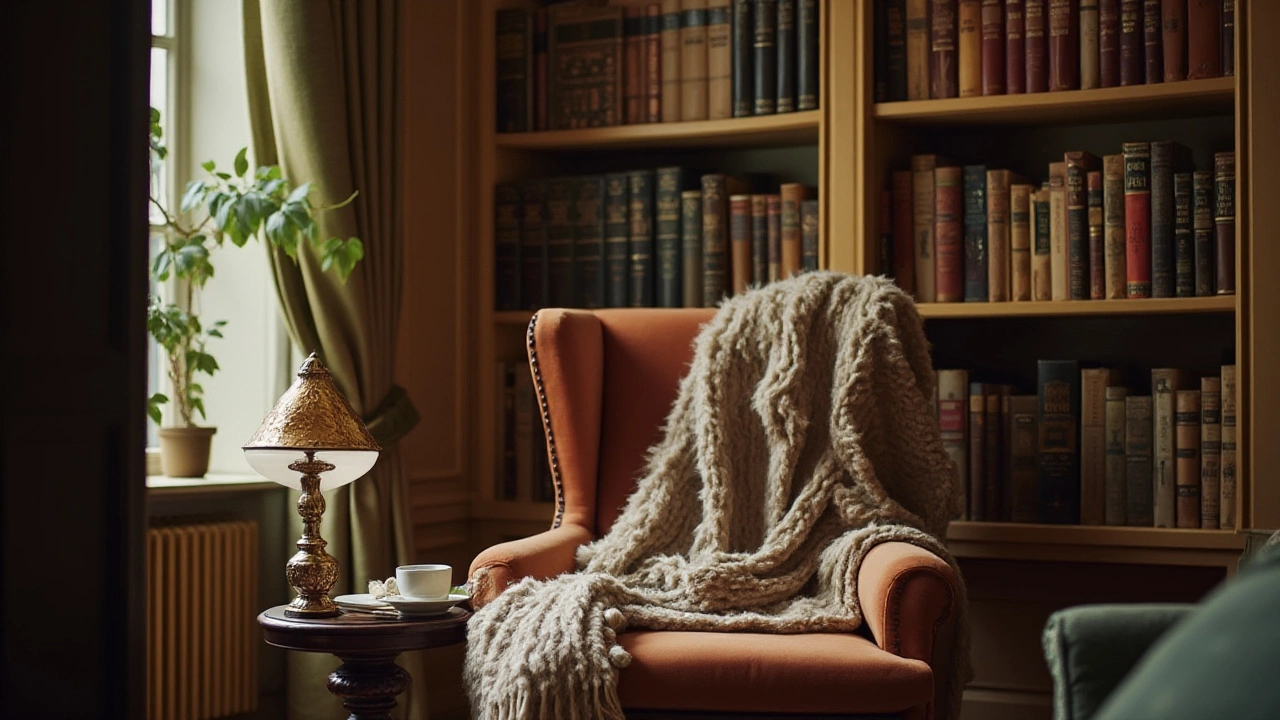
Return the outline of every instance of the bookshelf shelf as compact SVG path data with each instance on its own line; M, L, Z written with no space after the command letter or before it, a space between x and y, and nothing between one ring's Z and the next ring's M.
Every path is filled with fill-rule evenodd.
M1226 115L1234 110L1236 77L1226 77L1161 84L1105 88L1073 91L879 103L874 106L873 118L903 124L953 125L983 124L1006 125L1041 124L1075 124L1093 122L1131 121L1181 115Z
M947 542L994 543L1009 545L1025 545L1029 544L1092 547L1238 551L1245 549L1246 536L1230 531L1140 527L1052 525L1037 524L954 521L948 527Z
M1236 310L1236 295L1224 295L1210 297L1107 300L978 303L922 303L917 305L921 316L927 319L958 318L1083 316L1212 313L1230 313Z
M581 151L597 149L621 150L651 148L764 147L817 144L822 111L814 110L765 116L701 121L629 125L585 129L496 134L496 143L499 148L554 151Z

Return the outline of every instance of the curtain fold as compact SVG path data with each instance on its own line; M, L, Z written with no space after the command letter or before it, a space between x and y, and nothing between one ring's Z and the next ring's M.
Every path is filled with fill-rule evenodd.
M269 250L277 289L291 337L302 352L317 351L341 388L385 449L371 473L331 494L321 530L342 569L333 594L364 591L368 580L392 575L396 566L413 561L407 490L395 444L419 419L406 393L394 384L393 373L402 286L400 48L401 0L242 0L253 147L258 165L278 164L292 182L313 181L312 206L332 205L359 191L351 205L316 214L321 237L360 237L366 253L345 285L332 273L322 272L315 254L300 250L297 265L278 250ZM288 700L290 718L343 718L340 702L325 689L327 674L338 663L332 656L295 653L289 659ZM399 717L426 718L426 697L414 688L399 698ZM400 661L418 682L424 677L420 654L405 654ZM291 513L292 533L300 535L300 520Z

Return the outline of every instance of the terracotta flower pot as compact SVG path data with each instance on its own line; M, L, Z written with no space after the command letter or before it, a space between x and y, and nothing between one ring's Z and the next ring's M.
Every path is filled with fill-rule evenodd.
M203 477L208 469L212 436L217 430L212 427L170 427L159 429L161 458L161 464L164 475L172 477Z

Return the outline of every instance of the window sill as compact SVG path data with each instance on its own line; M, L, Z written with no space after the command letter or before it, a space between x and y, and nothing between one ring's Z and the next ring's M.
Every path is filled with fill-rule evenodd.
M168 497L204 494L222 494L244 492L257 492L274 489L284 490L284 486L257 475L243 474L218 474L212 473L200 478L176 478L164 476L147 476L147 489L149 497Z

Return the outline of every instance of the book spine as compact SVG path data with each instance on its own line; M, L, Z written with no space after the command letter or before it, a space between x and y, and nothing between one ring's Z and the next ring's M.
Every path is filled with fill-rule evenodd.
M682 79L681 75L682 57L680 0L661 0L661 84L662 88L661 103L661 122L676 122L681 120Z
M1114 87L1120 85L1120 0L1099 0L1099 87Z
M1126 439L1126 406L1127 388L1109 385L1104 392L1105 475L1104 486L1105 503L1103 524L1121 526L1126 524L1127 492Z
M942 369L937 371L938 403L937 412L940 433L944 450L957 469L960 488L968 488L968 458L967 417L968 401L968 371L961 369Z
M1025 58L1026 92L1031 93L1044 92L1048 90L1048 44L1046 0L1024 0L1025 4L1024 14L1025 18Z
M706 20L706 0L681 0L681 67L680 80L681 88L680 117L684 122L708 119L708 42Z
M982 0L958 0L958 70L958 93L960 97L974 97L982 95Z
M1049 91L1055 91L1078 89L1080 85L1079 78L1080 63L1079 0L1049 0L1049 40L1048 44L1049 74Z
M682 305L687 308L704 307L703 282L702 242L703 224L702 214L703 206L702 192L698 190L689 190L681 192L681 235Z
M1005 11L1005 88L1007 94L1020 94L1026 92L1025 11L1025 0L1006 0Z
M519 8L498 10L495 16L495 44L496 132L523 132L531 130L532 98L531 92L533 79L530 74L532 58L532 16L527 10Z
M1105 525L1107 499L1107 470L1106 393L1107 387L1116 381L1117 375L1111 368L1086 368L1081 371L1081 389L1080 482L1080 523L1086 525Z
M781 197L777 194L766 195L767 234L768 280L772 282L781 279Z
M545 213L548 267L548 305L554 307L572 307L575 301L574 284L574 219L572 215L573 197L572 179L568 178L554 178L547 181Z
M655 176L657 186L655 195L656 213L656 237L655 246L657 266L657 303L658 307L677 308L683 305L681 260L682 256L682 210L681 201L683 169L679 167L665 167L656 169Z
M1006 170L989 170L986 177L987 189L987 240L988 302L1007 302L1010 298L1010 276L1011 272L1010 251L1010 172Z
M496 310L516 310L521 308L520 283L522 273L521 256L521 191L518 185L497 185L494 191L494 250L495 264L494 287L495 291L494 306Z
M1201 502L1200 426L1201 422L1200 390L1178 390L1176 396L1176 528L1201 528L1200 516Z
M605 195L605 184L602 176L576 178L574 187L575 223L574 241L575 245L575 286L577 293L577 305L584 308L593 309L604 307L605 293L604 281Z
M1080 44L1079 48L1080 68L1080 89L1091 89L1100 87L1100 23L1099 0L1080 0Z
M963 219L964 247L964 298L966 302L986 302L988 298L988 230L987 211L988 203L986 178L987 172L986 167L976 165L963 167L964 214Z
M1150 150L1151 220L1150 226L1151 238L1152 298L1174 297L1173 232L1173 176L1175 172L1176 150L1174 143L1167 141L1151 142Z
M957 302L964 299L964 246L962 226L963 207L962 186L962 171L960 167L938 167L935 171L935 214L936 261L935 296L936 302Z
M744 117L753 115L755 106L754 85L755 81L753 64L754 54L754 27L753 8L754 0L733 0L732 11L732 100L734 117Z
M1010 187L1010 210L1011 246L1010 260L1011 268L1011 300L1016 301L1030 301L1032 296L1031 285L1031 196L1034 189L1030 184L1015 184Z
M778 14L777 0L753 0L752 63L754 76L753 89L753 114L758 115L774 114L776 110L778 70L777 26Z
M1201 486L1200 526L1205 529L1220 529L1221 519L1220 513L1221 449L1221 379L1217 377L1206 377L1201 380L1200 400L1201 404L1201 422L1200 426L1201 452L1200 482Z
M777 29L776 45L777 49L776 66L777 70L775 111L779 113L794 112L796 108L796 61L797 55L796 0L778 0Z
M728 199L725 194L726 178L723 174L713 174L702 177L703 219L702 239L703 243L703 307L716 307L726 295L728 278L727 267Z
M1235 201L1236 190L1235 171L1235 152L1222 152L1214 154L1215 192L1214 227L1216 247L1216 294L1235 294L1236 252Z
M1224 365L1221 369L1220 492L1220 530L1235 530L1237 526L1236 517L1237 410L1236 389L1236 365Z
M1221 68L1223 76L1231 76L1235 74L1235 0L1223 0L1222 13L1221 38L1220 42L1221 52Z
M913 175L912 171L895 171L892 176L893 216L892 222L893 242L893 250L892 254L894 263L892 274L896 284L904 291L910 294L915 295L915 259L913 237L914 210Z
M891 277L894 265L893 250L893 231L892 227L893 205L893 195L890 189L884 187L881 192L877 218L878 224L878 235L877 262L875 266L877 273Z
M907 100L929 99L930 51L929 0L906 0L906 58L907 80Z
M1037 301L1047 301L1052 299L1051 278L1050 239L1050 215L1048 190L1038 190L1034 195L1032 201L1033 227L1032 288L1032 300Z
M906 0L887 0L884 6L887 42L886 63L887 95L888 101L900 101L908 99L908 84L906 26Z
M1143 30L1143 0L1121 0L1120 21L1120 86L1143 85L1145 81L1144 61L1145 57Z
M640 6L626 6L624 10L624 40L625 50L624 73L624 120L626 124L638 124L645 122L646 90L646 74L645 51L646 45L644 8Z
M629 220L629 193L628 176L624 173L606 175L605 218L605 255L606 289L605 307L624 307L628 306L629 252L630 225Z
M547 235L545 217L546 182L534 181L525 185L523 195L523 209L521 227L521 251L522 273L521 282L522 304L525 309L535 310L546 306L548 278Z
M1154 525L1153 512L1153 411L1151 395L1125 398L1126 420L1125 427L1126 507L1126 525L1148 527Z
M986 520L996 522L1003 520L1002 505L1004 460L1006 456L1003 452L1003 422L1002 403L1005 396L1004 386L988 385L985 397L985 456L984 499Z
M1105 252L1103 218L1104 210L1102 171L1090 171L1086 177L1088 210L1088 250L1090 299L1105 299Z
M1211 171L1194 171L1192 183L1193 206L1192 229L1193 242L1191 262L1193 269L1191 273L1192 289L1195 296L1207 297L1215 294L1215 267L1214 176Z
M1066 168L1064 162L1050 163L1049 174L1050 178L1049 197L1050 206L1051 282L1051 298L1056 301L1070 299L1069 260L1068 246Z
M932 0L932 10L930 16L931 38L930 93L931 98L953 98L958 96L957 12L957 0Z
M970 521L986 521L985 483L986 471L986 396L983 383L969 383L969 429L968 515Z
M1163 58L1163 82L1176 82L1187 78L1187 50L1188 28L1187 0L1161 0L1161 39ZM1213 32L1215 43L1215 63L1217 58L1216 43L1218 32L1218 21L1214 17ZM1193 5L1198 1L1190 0Z
M1193 297L1196 293L1197 269L1195 240L1192 225L1193 193L1192 173L1175 173L1173 188L1174 222L1174 291L1176 297Z
M801 204L802 265L801 266L802 271L807 272L818 270L820 266L819 243L820 238L819 219L820 221L818 200L804 200Z
M1089 245L1089 222L1087 176L1092 166L1091 157L1088 153L1077 151L1065 153L1066 173L1067 241L1069 284L1069 298L1073 300L1084 300L1090 298Z
M801 219L801 205L808 197L808 187L798 183L785 183L780 186L781 208L781 274L784 279L799 274L803 266L803 231Z
M1162 21L1162 0L1143 0L1142 19L1143 24L1144 66L1145 84L1153 84L1160 83L1163 79Z
M549 40L548 35L549 13L545 8L540 8L534 12L533 53L533 80L534 130L541 131L550 129L550 115L548 65Z
M663 90L662 69L661 24L661 4L651 3L645 7L644 28L645 54L645 82L644 123L662 123L662 114L661 103Z
M819 108L819 12L816 0L798 0L798 22L796 52L796 73L797 77L796 108L801 111L813 110Z
M1131 298L1147 298L1152 296L1151 180L1150 175L1151 151L1149 143L1125 143L1123 147L1125 195L1125 228L1127 295Z
M731 291L734 295L743 293L748 289L752 281L751 224L751 199L749 195L731 195L729 199L729 238L731 265Z
M1005 46L1004 33L1004 13L1003 0L982 0L981 11L982 95L1000 95L1005 94L1006 67L1004 55Z
M708 119L724 119L732 116L732 34L728 0L708 0L707 19L707 115Z
M1158 368L1152 370L1153 466L1153 506L1155 527L1175 527L1175 479L1176 473L1175 398L1180 380L1179 372L1174 369Z
M913 222L916 298L916 302L934 302L936 298L936 240L934 232L934 212L935 208L934 189L934 173L937 162L937 155L916 155L911 158L913 177Z
M1187 55L1186 72L1186 79L1202 79L1222 76L1222 20L1223 0L1188 0L1183 9L1185 16L1186 51Z
M1105 295L1106 299L1123 299L1127 297L1126 282L1126 236L1124 155L1119 154L1105 156L1103 160Z
M1080 519L1080 475L1077 431L1080 414L1080 372L1077 362L1068 360L1040 360L1037 365L1039 408L1039 459L1037 521L1043 523L1078 524Z
M1039 399L1033 395L1011 396L1009 403L1010 434L1008 440L1008 452L1010 456L1009 491L1009 508L1008 519L1013 522L1036 523L1036 513L1039 460L1037 416Z
M768 282L768 235L767 196L760 194L750 196L751 236L750 252L751 262L751 284L761 286Z
M653 171L632 171L628 174L629 186L629 307L653 307L655 279L654 264L654 209L653 205L654 187Z

